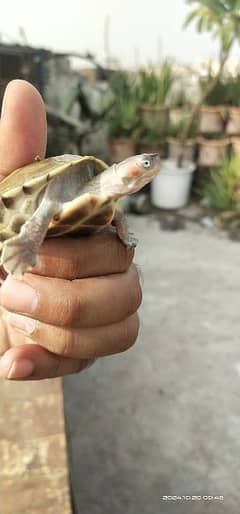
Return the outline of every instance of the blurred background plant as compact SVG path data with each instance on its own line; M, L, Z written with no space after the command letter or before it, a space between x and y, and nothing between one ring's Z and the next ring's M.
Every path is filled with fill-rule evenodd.
M236 106L240 107L240 71L238 71L238 72L232 79L228 81L227 86L228 91L227 100L227 104L229 105Z
M200 195L208 199L211 207L223 210L228 210L239 209L240 205L240 155L232 155L231 157L224 160L220 168L211 171L209 179L201 188Z
M122 71L117 71L112 77L110 81L110 87L114 96L114 100L112 106L106 114L106 120L108 124L110 137L116 138L117 137L132 136L138 124L138 104L135 92L135 79L126 72Z
M211 90L210 90L205 99L205 105L212 106L227 105L229 96L229 88L232 79L226 78L225 80L220 78ZM199 82L202 94L207 89L209 89L209 85L213 82L215 75L212 70L210 65L207 76L203 77L199 77Z
M189 112L183 109L179 116L179 119L174 122L175 121L173 121L169 123L168 132L168 136L174 138L181 139L185 129L187 123L188 123L190 116ZM192 123L188 133L188 138L192 139L197 137L198 131L198 122L197 118L195 118Z
M199 33L206 31L211 33L214 38L218 39L219 45L219 65L217 73L213 76L211 80L207 82L206 86L203 90L199 100L192 109L190 118L184 129L182 136L182 145L183 149L178 162L181 167L183 157L184 147L184 142L187 138L195 118L198 114L200 108L219 83L223 73L224 67L233 46L235 42L239 42L240 36L240 29L239 0L186 0L189 5L194 5L193 9L186 18L185 27L196 20L196 28Z
M162 64L159 69L155 69L151 68L141 69L138 73L136 79L136 86L135 90L139 105L141 106L145 105L153 107L165 106L166 102L167 96L172 85L174 80L174 76L173 69L171 62L166 60Z
M240 106L240 72L238 71L233 77L229 74L223 74L223 75L208 94L206 97L205 102L206 105L215 106L223 105L230 106ZM202 92L203 92L207 89L214 79L214 74L210 66L206 77L199 77L199 82Z

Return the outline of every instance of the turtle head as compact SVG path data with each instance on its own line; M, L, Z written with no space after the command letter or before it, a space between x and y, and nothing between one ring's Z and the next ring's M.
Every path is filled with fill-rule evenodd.
M160 158L159 154L149 154L145 154L137 155L129 158L116 165L116 170L122 181L127 190L125 193L130 194L137 192L154 178L160 170Z

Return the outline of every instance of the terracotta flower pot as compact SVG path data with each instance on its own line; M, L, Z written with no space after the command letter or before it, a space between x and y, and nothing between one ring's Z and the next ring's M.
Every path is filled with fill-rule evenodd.
M228 112L228 120L226 128L226 133L229 135L239 135L240 133L240 108L238 107L229 107Z
M129 157L135 153L135 143L133 139L129 137L121 137L119 138L115 138L110 141L109 147L110 153L110 157L112 162L119 162Z
M164 128L168 126L169 112L168 108L164 106L156 106L152 107L150 106L144 105L140 107L140 112L143 125L148 129L158 129L163 127Z
M180 140L173 138L169 138L167 139L168 147L168 159L172 160L177 161L181 155L182 151L182 146ZM183 155L183 161L190 162L194 162L195 154L196 143L194 139L190 139L185 141Z
M198 139L199 150L198 157L198 166L205 166L210 167L219 166L222 162L225 157L226 157L230 142L228 138L220 140L208 140L200 136Z
M231 143L232 149L235 154L240 154L240 137L232 137L231 139Z
M224 128L224 108L212 106L205 106L200 109L199 116L199 132L203 134L208 133L208 134L217 133L221 133Z

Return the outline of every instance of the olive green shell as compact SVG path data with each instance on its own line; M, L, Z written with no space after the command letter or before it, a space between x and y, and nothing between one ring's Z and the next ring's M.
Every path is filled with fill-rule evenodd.
M85 174L85 182L90 180L97 175L106 169L107 165L102 161L90 156L84 156L65 155L57 157L52 157L42 160L37 160L33 163L18 169L3 180L0 184L0 243L18 234L23 224L30 218L37 208L39 200L39 196L46 186L55 176L63 174L71 168L77 167L79 172ZM47 236L58 236L70 233L86 233L100 230L103 227L111 222L114 214L114 204L100 196L91 194L83 196L81 202L76 203L76 206L72 208L67 220L63 223L55 219L50 223Z

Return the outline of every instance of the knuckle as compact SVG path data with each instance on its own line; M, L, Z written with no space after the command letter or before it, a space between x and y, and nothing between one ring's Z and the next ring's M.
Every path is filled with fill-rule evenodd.
M77 298L74 296L70 294L68 298L66 297L63 305L62 312L60 317L61 325L64 326L68 326L70 327L76 325L79 319L79 314L81 310L81 313L83 309L82 302L79 297Z
M75 338L73 332L68 330L62 330L61 333L61 340L59 336L58 353L59 354L64 357L72 357L74 351L75 345Z

